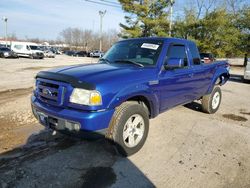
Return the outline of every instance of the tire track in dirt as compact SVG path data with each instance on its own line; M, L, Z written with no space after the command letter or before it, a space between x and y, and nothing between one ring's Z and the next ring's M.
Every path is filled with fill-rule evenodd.
M0 138L0 153L7 151L21 144L24 144L28 136L34 131L38 130L40 128L37 126L33 126L36 122L35 118L33 117L30 108L30 104L25 101L29 101L29 96L32 92L32 87L28 87L30 88L25 88L17 89L2 91L0 93L0 107L1 111L0 116L0 127L1 131Z
M31 94L33 89L32 87L28 87L30 88L25 88L15 89L3 91L0 92L0 105L4 104L5 103L10 101L15 100L20 97L23 96Z

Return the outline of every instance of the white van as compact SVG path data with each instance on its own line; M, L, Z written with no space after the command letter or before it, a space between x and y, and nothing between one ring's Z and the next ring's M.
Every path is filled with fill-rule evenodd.
M44 58L44 54L43 51L39 50L38 45L36 43L26 42L12 42L11 46L11 50L12 50L20 57L29 57L33 59L33 58L42 59Z
M247 62L247 66L245 67L244 76L244 80L246 81L250 81L250 58L248 58Z

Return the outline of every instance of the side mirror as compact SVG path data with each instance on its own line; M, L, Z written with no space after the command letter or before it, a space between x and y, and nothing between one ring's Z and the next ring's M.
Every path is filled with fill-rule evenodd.
M167 64L164 65L164 68L167 69L173 69L180 68L184 66L184 59L178 58L171 58L167 60Z

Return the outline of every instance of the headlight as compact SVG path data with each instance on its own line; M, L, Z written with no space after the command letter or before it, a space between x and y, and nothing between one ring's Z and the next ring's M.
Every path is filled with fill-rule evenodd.
M4 56L6 57L9 56L9 52L4 52Z
M70 97L70 102L73 103L77 104L93 106L102 105L102 99L101 95L98 91L94 90L88 90L77 88L75 88L72 93Z

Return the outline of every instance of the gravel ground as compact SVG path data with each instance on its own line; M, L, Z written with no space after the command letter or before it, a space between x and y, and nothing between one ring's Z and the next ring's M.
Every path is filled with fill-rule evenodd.
M77 58L62 56L58 56L54 59L35 60L27 59L0 59L0 129L0 188L5 187L106 187L206 187L216 188L220 187L233 188L241 187L246 188L250 187L250 160L249 156L250 150L250 84L242 82L243 69L237 61L231 69L232 78L226 85L222 87L223 99L220 109L215 115L201 113L199 101L186 105L178 107L166 112L151 120L149 135L144 147L136 154L127 158L122 158L116 154L115 148L109 143L103 139L92 141L73 139L59 134L52 136L50 130L44 130L36 121L31 114L30 107L30 98L34 76L38 71L60 66L85 63L95 63L97 59L85 58Z

